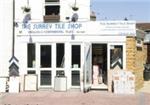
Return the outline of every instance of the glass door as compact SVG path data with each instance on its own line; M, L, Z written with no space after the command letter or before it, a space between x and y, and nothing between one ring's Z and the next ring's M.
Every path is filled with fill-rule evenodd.
M65 72L65 44L63 43L56 43L56 76L59 76L57 77L62 76L64 77L66 73Z
M112 91L112 76L115 71L121 70L125 70L126 66L126 49L125 51L126 47L126 44L124 43L109 43L108 46L108 60L107 58L108 64L107 66L108 70L108 90L111 91Z
M85 50L84 54L85 53L84 59L85 57L84 61L85 59L84 69L83 74L84 72L83 76L84 74L84 87L83 85L84 91L85 91L89 90L91 86L92 82L92 48L90 43L85 43L84 52Z
M111 70L120 70L125 69L126 59L125 60L126 55L125 57L126 54L124 53L126 53L124 49L125 49L125 45L123 43L121 44L109 44L108 48L109 47L108 57L109 55L108 59L109 63L108 64L108 68Z
M81 45L72 45L71 48L71 86L74 88L80 88L80 77L81 63Z
M52 68L51 70L52 66L52 46L50 45L45 44L47 45L40 45L40 87L51 87L52 83Z
M37 64L36 66L36 47L35 43L28 43L27 46L27 74L36 74L37 70L36 69Z

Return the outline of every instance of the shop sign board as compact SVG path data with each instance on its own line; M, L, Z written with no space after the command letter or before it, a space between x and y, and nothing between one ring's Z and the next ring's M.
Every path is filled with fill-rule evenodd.
M80 35L122 35L131 36L135 36L136 32L135 21L96 21L94 22L67 22L49 23L39 23L35 22L21 23L17 23L18 25L15 30L16 30L16 35L73 35L71 34Z

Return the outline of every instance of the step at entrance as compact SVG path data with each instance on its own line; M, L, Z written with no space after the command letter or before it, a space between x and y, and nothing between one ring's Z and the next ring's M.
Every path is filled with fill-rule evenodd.
M107 90L108 88L108 86L106 84L102 83L103 84L96 85L92 85L91 88L93 90L99 90L97 89Z

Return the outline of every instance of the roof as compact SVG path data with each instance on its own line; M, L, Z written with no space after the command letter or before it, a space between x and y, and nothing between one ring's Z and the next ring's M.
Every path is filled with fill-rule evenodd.
M136 26L137 28L145 31L150 31L150 23L137 23Z

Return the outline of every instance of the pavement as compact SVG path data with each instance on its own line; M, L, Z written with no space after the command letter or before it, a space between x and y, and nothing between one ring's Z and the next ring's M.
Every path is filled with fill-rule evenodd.
M143 88L141 88L138 92L150 93L150 81L145 81L144 84Z
M13 93L1 93L0 98L0 105L150 105L150 81L146 81L148 82L145 82L144 87L137 92L133 95L126 95L120 94L120 95L112 93L105 91L90 91L86 93L78 92L71 92L73 91L65 92L60 92L46 91L28 92Z

